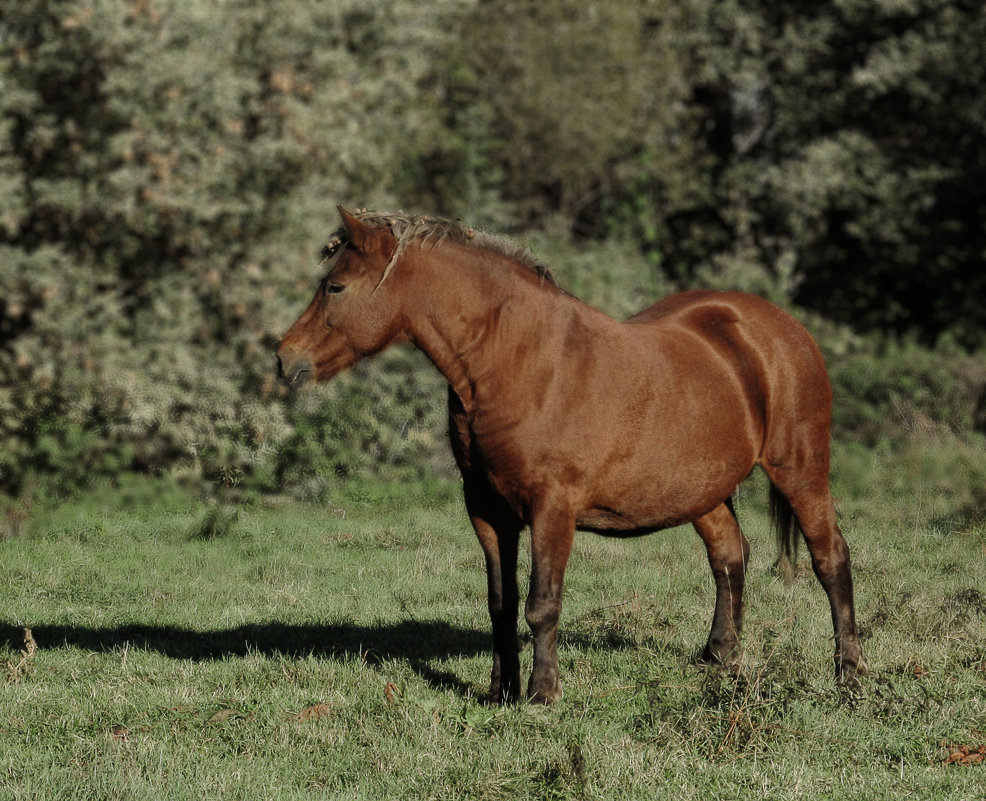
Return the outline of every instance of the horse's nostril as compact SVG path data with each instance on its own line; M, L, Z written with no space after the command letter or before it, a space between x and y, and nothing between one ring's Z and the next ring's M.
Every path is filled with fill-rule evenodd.
M278 378L289 386L296 387L305 384L311 377L313 366L311 358L306 355L293 355L289 353L284 357L279 351L276 355L277 372Z

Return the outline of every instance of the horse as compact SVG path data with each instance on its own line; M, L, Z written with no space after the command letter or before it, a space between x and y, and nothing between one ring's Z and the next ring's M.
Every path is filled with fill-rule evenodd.
M820 350L806 329L785 311L754 295L731 291L691 291L669 296L621 323L560 289L551 272L517 242L441 218L340 208L341 224L322 252L329 267L309 305L286 333L276 353L278 377L291 387L326 379L397 342L409 342L422 351L448 381L449 433L453 454L462 478L466 509L485 557L492 636L491 703L520 701L518 547L521 531L530 528L531 567L524 615L533 635L533 664L525 698L547 704L561 697L557 648L563 581L576 530L627 538L691 522L705 546L717 591L711 629L701 660L724 665L737 647L742 626L744 581L750 549L730 501L739 484L759 465L770 480L770 507L783 565L796 555L799 530L810 553L813 571L828 597L834 630L836 680L849 683L867 672L856 627L849 550L837 522L829 484L831 390Z

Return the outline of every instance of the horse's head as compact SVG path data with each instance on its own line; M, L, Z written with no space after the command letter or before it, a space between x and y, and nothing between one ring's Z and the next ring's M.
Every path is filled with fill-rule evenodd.
M282 380L293 386L300 385L309 380L327 380L364 357L378 352L401 337L399 294L391 291L390 282L380 285L398 242L386 226L372 227L339 206L343 227L329 242L323 254L331 265L309 305L285 335L277 351L278 373Z

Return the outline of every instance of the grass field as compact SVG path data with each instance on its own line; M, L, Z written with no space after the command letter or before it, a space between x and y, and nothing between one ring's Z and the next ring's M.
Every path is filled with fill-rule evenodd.
M696 663L710 620L714 591L702 548L690 527L627 542L580 534L568 573L560 650L565 697L553 708L484 706L490 660L482 560L452 482L421 486L348 485L324 508L274 500L215 507L178 490L140 482L34 510L0 544L0 799L266 798L565 799L979 799L986 793L986 525L963 495L937 485L919 489L900 484L898 465L875 456L842 465L839 510L853 553L860 627L872 674L858 689L838 689L832 679L831 627L824 595L805 564L791 588L774 576L762 478L752 478L739 492L737 511L753 546L743 653L734 670L705 669ZM872 474L869 490L856 491L860 478Z

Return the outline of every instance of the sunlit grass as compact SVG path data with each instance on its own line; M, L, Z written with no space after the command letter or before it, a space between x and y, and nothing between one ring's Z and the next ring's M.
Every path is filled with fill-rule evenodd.
M203 537L201 528L216 506L175 490L156 496L153 485L77 498L56 508L35 509L20 533L0 543L0 797L5 798L822 798L979 798L983 765L947 764L952 746L979 747L986 739L986 526L952 495L900 494L880 458L866 466L874 493L845 492L839 508L853 551L860 626L873 675L857 689L838 689L832 680L831 629L825 597L808 569L788 588L775 577L760 478L742 487L736 507L754 548L749 574L744 648L733 670L709 670L695 663L709 625L714 594L703 550L689 527L627 542L579 535L568 572L560 649L565 697L553 708L484 706L490 659L482 561L453 483L428 486L353 485L336 490L327 505L240 504L228 524ZM28 656L25 626L38 646Z

